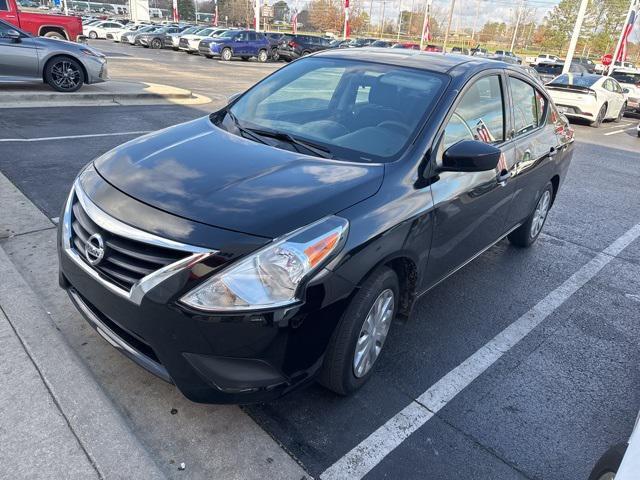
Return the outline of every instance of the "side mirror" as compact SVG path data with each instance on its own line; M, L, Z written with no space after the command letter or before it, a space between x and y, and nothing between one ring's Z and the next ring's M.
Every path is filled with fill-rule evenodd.
M465 172L476 172L487 171L495 169L502 154L501 150L489 144L474 140L463 140L451 146L444 152L442 166L440 170L444 171Z
M241 96L243 92L236 92L228 97L228 104L230 104L234 102L237 98Z
M21 33L16 30L10 29L12 30L8 30L5 34L6 38L8 38L14 42L16 43L20 42L21 38Z
M622 90L624 94L626 94L630 93L630 90L627 88L625 88Z

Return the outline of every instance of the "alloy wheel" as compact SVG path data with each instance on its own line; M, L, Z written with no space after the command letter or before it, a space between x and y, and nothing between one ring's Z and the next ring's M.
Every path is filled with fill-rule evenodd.
M548 213L550 207L551 201L551 195L549 190L545 190L536 207L533 218L531 226L530 234L531 238L535 238L541 231Z
M155 49L159 49L162 48L162 44L161 40L157 39L154 39L151 44L151 47Z
M267 53L265 50L261 50L258 55L258 61L262 63L266 62L268 57Z
M357 341L353 361L353 372L356 378L363 378L371 369L380 354L390 328L395 306L394 292L390 289L385 289L378 296L371 307L360 330Z
M231 60L232 54L231 50L227 48L226 48L222 51L222 55L221 56L223 60L227 61Z
M95 31L91 31L89 34L89 37L92 39L97 39L97 33Z
M72 90L78 86L81 80L81 73L78 67L69 61L63 60L54 64L51 69L51 74L54 84L62 90Z

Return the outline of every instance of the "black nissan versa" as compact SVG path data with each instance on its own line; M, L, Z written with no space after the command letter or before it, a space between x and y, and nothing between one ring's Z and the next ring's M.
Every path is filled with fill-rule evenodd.
M145 368L177 386L190 399L197 402L242 403L270 400L315 379L338 394L352 393L368 379L396 316L409 316L416 299L505 236L518 247L529 247L538 237L571 161L573 132L539 83L517 67L480 58L429 54L417 50L334 49L307 57L280 69L209 116L137 138L97 158L80 172L63 210L60 234L60 282L87 320L110 343Z

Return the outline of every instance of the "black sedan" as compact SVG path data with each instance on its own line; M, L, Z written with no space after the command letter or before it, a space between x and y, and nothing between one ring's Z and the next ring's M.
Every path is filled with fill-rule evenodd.
M542 87L518 67L494 61L405 50L329 49L278 70L211 115L136 139L95 159L80 172L65 204L60 223L60 283L90 324L115 347L153 373L174 384L190 399L197 402L242 403L270 400L316 379L337 394L351 394L370 379L396 317L410 318L415 300L506 236L516 247L529 247L537 240L567 172L573 151L573 132Z

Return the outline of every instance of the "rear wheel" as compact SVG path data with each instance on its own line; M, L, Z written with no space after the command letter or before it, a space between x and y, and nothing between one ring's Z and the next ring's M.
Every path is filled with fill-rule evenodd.
M163 45L162 42L162 40L158 39L153 39L150 45L152 49L161 49Z
M66 40L66 38L62 33L58 32L49 32L45 34L42 36L49 38L53 38L62 40Z
M93 39L97 39L98 37L97 33L94 31L90 31L88 37L89 35L89 38Z
M272 49L271 57L273 61L278 61L279 59L279 55L277 47Z
M550 181L546 186L539 198L534 210L526 222L508 235L508 239L513 245L525 248L531 246L537 239L544 225L552 202L553 194L553 186Z
M626 103L624 103L621 108L618 114L618 115L614 121L615 123L620 122L624 116L624 115L626 108Z
M44 79L52 88L60 92L74 92L81 88L85 80L84 73L79 62L69 57L55 57L49 61L45 67L44 74Z
M230 48L224 48L221 53L221 59L225 61L230 61L232 57L232 52Z
M397 310L399 295L399 285L396 273L387 267L381 267L372 273L362 285L343 314L341 319L333 334L326 352L319 381L325 387L341 395L347 395L356 391L369 379L373 371L373 367L381 352Z
M257 56L257 58L258 62L263 63L265 63L268 59L268 55L266 50L260 50Z
M618 470L626 451L627 447L627 443L621 443L610 448L602 455L594 467L588 479L589 480L613 480Z
M590 125L595 128L599 128L601 125L606 115L607 108L607 104L603 104L596 118Z
M310 54L311 52L306 50L302 52L301 56L305 56Z

